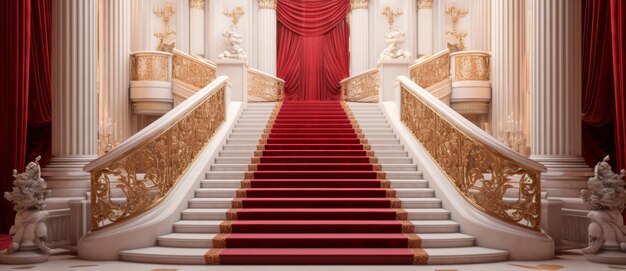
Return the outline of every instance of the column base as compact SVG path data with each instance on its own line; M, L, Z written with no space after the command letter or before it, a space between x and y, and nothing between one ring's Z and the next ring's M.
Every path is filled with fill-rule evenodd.
M61 157L53 157L48 165L42 169L41 175L47 183L48 188L52 190L50 197L46 200L47 204L46 210L61 209L69 208L68 204L69 200L86 198L86 193L90 191L91 183L91 174L83 171L83 167L93 160L98 156L63 156Z
M587 188L587 182L589 178L593 176L593 169L587 165L581 156L531 156L532 159L546 166L547 172L542 173L541 178L542 191L547 192L549 198L558 198L563 200L565 204L564 208L581 209L586 209L580 197L581 190Z

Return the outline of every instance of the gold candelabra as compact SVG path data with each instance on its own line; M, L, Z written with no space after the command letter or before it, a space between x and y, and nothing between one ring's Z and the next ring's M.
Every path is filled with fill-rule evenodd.
M395 11L388 5L386 5L381 14L385 16L387 19L389 26L390 29L393 29L393 24L394 26L395 21L399 16L403 15L403 11L402 11L399 9Z
M170 21L171 17L175 14L175 10L173 6L168 2L165 7L161 8L154 8L153 13L158 17L162 19L164 28L163 32L155 32L153 35L159 39L159 43L157 46L157 50L164 51L168 51L166 47L165 40L171 36L177 33L174 31L170 31Z
M230 11L228 10L224 10L223 14L227 17L230 17L232 22L233 26L235 26L238 24L239 18L245 14L242 7L241 6L237 6L236 8Z
M452 36L458 41L456 45L451 45L449 42L448 45L451 51L457 51L465 49L464 39L468 34L464 32L458 32L457 27L459 19L463 18L468 14L468 10L465 8L458 8L453 4L446 7L446 14L450 16L452 23L452 31L447 31L446 34ZM451 47L457 47L455 48L450 48Z

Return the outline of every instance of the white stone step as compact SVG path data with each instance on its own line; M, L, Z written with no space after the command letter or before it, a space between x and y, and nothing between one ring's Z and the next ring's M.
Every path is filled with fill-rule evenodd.
M214 164L210 166L210 171L247 171L250 163L232 164ZM382 164L383 171L417 171L417 164Z
M201 208L190 208L182 211L182 220L226 220L226 212L230 209L222 208L224 209ZM450 215L450 211L440 208L408 208L403 210L407 212L409 220L448 220Z
M443 248L462 247L466 247L473 246L475 241L475 237L468 235L460 233L421 233L417 234L422 240L422 248Z
M412 164L412 158L406 157L378 157L378 163L383 165L402 164ZM249 164L251 161L250 157L217 157L215 160L215 164Z
M236 197L236 192L239 188L199 188L195 190L195 198L227 198L231 199ZM429 188L399 188L395 189L396 193L396 197L401 198L428 198L426 197L432 198L434 195L434 190Z
M429 255L428 264L431 265L466 264L483 263L504 261L508 260L509 251L473 246L471 247L449 248L427 248L423 250Z
M241 180L220 180L211 179L207 180L201 180L201 188L240 188ZM389 180L392 188L428 188L428 181L424 180Z
M213 208L232 208L232 203L233 197L227 197L205 198L198 197L190 200L189 203L189 208L204 208L208 209ZM399 198L402 203L401 208L441 208L441 200L432 197L416 198Z

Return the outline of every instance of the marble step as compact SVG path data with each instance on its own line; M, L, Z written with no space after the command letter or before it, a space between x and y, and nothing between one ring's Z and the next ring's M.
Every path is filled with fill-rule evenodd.
M204 208L208 209L215 208L231 208L233 197L209 198L204 198L198 197L190 200L189 203L189 208ZM441 200L431 197L426 197L424 198L399 198L401 201L401 208L441 208Z
M195 198L226 198L231 199L236 197L236 192L239 188L199 188L195 190ZM434 190L429 188L395 188L396 193L396 197L401 198L405 197L408 198L430 198L434 197ZM342 190L339 188L334 189L329 190ZM315 190L315 187L310 189Z
M396 150L378 150L373 152L376 157L385 157L404 158L408 157L408 151L404 150L400 151ZM223 150L219 152L219 157L252 157L255 153L251 150Z
M251 150L249 151L257 150L258 142L257 143L247 144L238 144L230 143L223 146L223 150ZM399 144L383 144L373 143L368 145L370 145L372 150L376 151L391 150L404 150L404 146ZM297 144L279 144L282 145L290 145L291 149L296 148L301 144L295 143ZM304 150L307 149L306 147L297 148ZM363 149L364 147L358 146L359 149ZM315 146L311 146L311 149L315 149ZM328 145L326 144L318 144L321 145ZM356 144L351 144L354 145ZM274 150L276 149L271 149Z
M201 188L240 188L241 184L241 180L201 180ZM424 180L389 180L391 188L428 188L428 181Z
M248 139L240 139L236 138L238 139L227 139L226 144L257 144L259 143L259 139L250 138ZM379 139L368 139L368 143L373 145L374 144L400 144L400 143L399 139L389 139L381 138ZM333 138L329 138L327 139L331 139ZM293 138L296 139L298 138Z
M204 248L177 248L153 246L145 248L135 249L120 251L120 256L121 260L133 262L161 264L187 264L206 265L204 257L208 249ZM491 262L506 261L510 253L503 250L493 249L475 246L470 247L450 248L425 248L424 250L429 256L427 265L441 265L485 263Z
M247 171L249 167L249 163L241 164L214 164L210 166L210 171ZM417 164L382 164L382 171L417 171ZM284 164L287 166L290 164Z
M206 179L210 179L239 180L244 180L245 171L211 171L206 173ZM386 179L408 179L412 180L415 179L422 179L422 173L418 171L386 171Z
M261 136L263 132L264 131L260 130L255 132L250 131L248 132L244 132L238 131L240 132L234 133L234 132L230 134L229 139L251 139L256 140L260 139ZM386 132L388 133L379 133L375 134L371 133L367 134L367 139L369 140L382 139L397 139L396 135L395 134L391 132Z
M250 157L216 157L215 160L215 164L248 164L252 161ZM402 158L386 157L378 157L378 163L383 165L388 164L412 164L412 158L406 157Z
M221 209L217 209L195 208L190 208L182 211L182 220L226 220L226 213L229 209L225 208ZM448 210L440 208L417 208L415 209L404 209L408 215L408 220L450 220L450 213Z

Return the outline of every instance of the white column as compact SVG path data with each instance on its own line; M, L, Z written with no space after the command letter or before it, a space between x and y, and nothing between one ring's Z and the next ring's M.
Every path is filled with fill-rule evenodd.
M49 165L43 170L42 174L53 191L53 198L49 199L48 209L67 208L67 197L84 197L84 193L88 191L90 186L90 174L83 171L83 166L97 157L97 76L98 22L97 18L98 0L52 0L51 84L52 100L52 158Z
M491 0L473 0L470 15L472 18L470 29L471 43L470 50L476 50L490 52L491 50Z
M176 31L176 42L175 47L183 52L190 53L190 17L191 19L190 8L191 2L200 2L196 0L189 0L189 2L185 0L177 0L175 6L175 10L176 26L173 31Z
M98 59L100 72L98 81L99 97L99 153L101 154L120 143L131 135L131 111L129 97L129 77L130 37L131 26L130 19L130 1L122 0L99 0L99 46Z
M189 0L189 14L190 50L191 55L197 55L204 56L205 52L205 39L204 35L205 31L205 22L204 18L205 12L205 0Z
M492 100L491 105L492 125L492 134L518 152L527 155L528 125L528 96L524 75L526 71L525 50L525 0L508 0L506 1L492 1L492 21L491 26L493 38L491 39L492 59L491 71L492 81Z
M579 198L581 189L586 187L586 182L592 170L585 163L581 155L581 79L582 75L581 64L581 0L556 0L550 1L530 0L532 31L531 43L533 49L531 63L531 87L534 92L532 98L531 153L532 158L546 165L548 172L542 175L542 190L548 192L548 196L557 197L572 197Z
M258 0L259 9L258 10L258 40L257 44L258 66L260 70L272 75L276 75L277 47L277 25L276 10L277 0Z
M369 63L368 59L369 51L369 28L368 19L369 15L368 6L368 0L351 0L351 12L349 16L350 24L350 75L354 75L369 69Z
M417 42L418 48L418 57L422 55L433 55L433 0L417 0L417 4L418 30L417 34L418 36Z
M131 51L155 50L156 46L157 45L152 43L154 30L153 27L153 2L157 2L152 0L132 0L131 3Z

